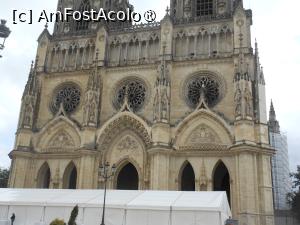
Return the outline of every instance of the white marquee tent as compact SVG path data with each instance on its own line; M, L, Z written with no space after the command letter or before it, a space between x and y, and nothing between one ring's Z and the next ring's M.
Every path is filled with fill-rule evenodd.
M105 225L224 225L226 220L231 216L231 213L225 192L187 192L165 191L133 191L107 190L105 221ZM0 225L10 225L9 219L13 212L16 217L14 225L49 225L51 221L57 218L63 219L67 222L73 207L78 203L79 209L79 213L77 220L77 225L99 225L101 221L104 190L63 190L29 189L0 189Z

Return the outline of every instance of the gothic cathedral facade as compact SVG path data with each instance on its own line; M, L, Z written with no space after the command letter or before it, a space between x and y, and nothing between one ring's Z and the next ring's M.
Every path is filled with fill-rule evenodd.
M23 96L14 150L9 154L12 160L9 186L16 188L62 188L95 189L103 187L103 181L99 175L99 166L105 162L116 165L116 171L109 183L109 188L120 189L179 190L188 191L226 191L233 215L243 225L273 225L273 209L271 167L271 160L274 150L269 146L264 75L260 65L257 44L252 49L250 29L252 22L252 11L244 9L242 0L171 0L169 9L161 21L144 24L64 21L56 23L52 35L46 27L38 39L37 58L31 68ZM82 11L91 9L122 10L134 7L125 0L59 0L58 10L68 7Z

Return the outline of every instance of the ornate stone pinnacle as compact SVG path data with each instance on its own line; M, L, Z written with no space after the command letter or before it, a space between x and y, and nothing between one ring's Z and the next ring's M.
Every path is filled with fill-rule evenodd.
M32 72L34 68L34 61L32 59L31 63L31 67L30 71Z
M170 9L168 5L166 9L166 14L169 15L170 11Z

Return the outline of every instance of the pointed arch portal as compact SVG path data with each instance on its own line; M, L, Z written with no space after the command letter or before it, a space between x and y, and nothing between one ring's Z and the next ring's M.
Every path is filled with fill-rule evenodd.
M230 199L230 176L228 170L224 164L223 162L219 162L217 167L215 169L213 179L213 190L216 191L226 191L227 196L229 204L231 204Z
M38 173L37 180L37 188L47 189L51 188L50 187L51 172L49 166L47 163L46 163L44 163L40 169Z
M128 163L121 169L117 177L117 189L124 190L138 190L139 184L139 178L138 173L134 165L130 163Z
M77 171L76 166L72 163L70 163L65 170L63 178L63 188L66 189L76 189L77 185Z
M182 171L181 176L181 191L195 191L195 174L193 169L190 163L187 163Z

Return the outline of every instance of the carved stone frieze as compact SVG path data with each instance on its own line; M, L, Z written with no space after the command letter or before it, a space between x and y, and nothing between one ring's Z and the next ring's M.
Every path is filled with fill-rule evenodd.
M179 149L181 151L224 151L228 150L228 145L224 145L215 143L202 143L202 144L191 146L180 146Z

